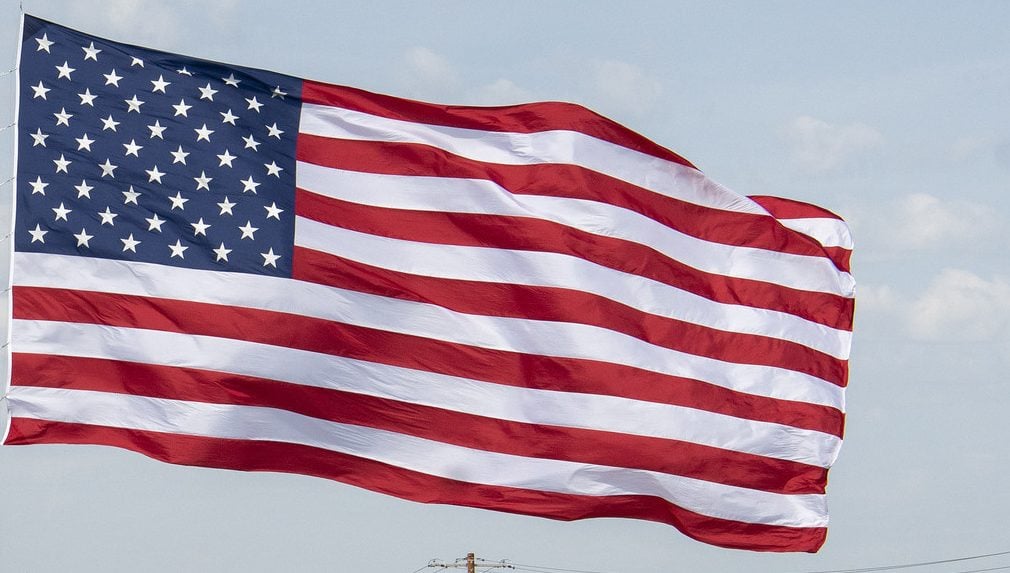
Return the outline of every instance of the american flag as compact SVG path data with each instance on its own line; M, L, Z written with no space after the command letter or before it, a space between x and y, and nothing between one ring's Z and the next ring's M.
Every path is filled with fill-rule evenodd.
M610 120L573 104L541 103L495 108L434 105L116 43L27 16L20 52L16 216L13 231L10 413L6 444L76 443L120 446L170 463L315 475L416 501L465 505L555 518L630 517L669 523L694 538L721 546L774 551L817 551L826 535L825 484L841 443L855 284L847 268L851 243L845 224L830 212L786 199L739 196L707 178L686 160Z

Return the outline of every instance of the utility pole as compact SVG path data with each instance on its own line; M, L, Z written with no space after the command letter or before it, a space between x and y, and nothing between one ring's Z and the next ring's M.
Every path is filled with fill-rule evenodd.
M466 573L477 573L477 567L481 568L481 573L486 573L498 569L512 569L516 568L508 560L494 561L490 561L476 557L474 553L470 552L463 558L458 558L451 562L447 562L439 559L434 559L430 560L426 567L440 570L451 569L466 569Z

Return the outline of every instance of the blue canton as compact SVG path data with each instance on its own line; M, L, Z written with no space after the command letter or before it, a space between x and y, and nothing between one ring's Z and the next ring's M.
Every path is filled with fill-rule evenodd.
M299 122L300 80L280 74L211 62L125 45L86 35L27 16L20 61L19 137L15 247L17 251L89 256L195 268L290 276L294 230L295 144Z

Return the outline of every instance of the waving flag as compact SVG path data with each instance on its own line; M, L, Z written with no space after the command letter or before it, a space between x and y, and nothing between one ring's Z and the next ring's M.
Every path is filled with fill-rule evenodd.
M175 464L311 474L416 501L456 504L556 518L631 517L668 523L699 540L728 547L778 551L817 551L826 534L825 483L841 443L853 305L848 232L839 218L815 207L768 197L744 198L714 183L684 159L611 121L573 104L540 103L494 108L433 105L112 42L26 16L20 58L16 219L13 230L10 422L5 444L78 443L118 446Z

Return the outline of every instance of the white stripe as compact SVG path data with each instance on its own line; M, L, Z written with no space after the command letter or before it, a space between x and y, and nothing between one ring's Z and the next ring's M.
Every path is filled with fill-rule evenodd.
M853 241L848 225L842 220L831 218L798 218L796 219L779 219L780 223L784 226L802 233L815 239L822 245L826 247L840 247L851 250L853 246Z
M767 216L767 211L751 200L733 192L709 179L696 169L626 148L576 131L556 130L531 133L498 132L432 125L386 118L347 109L302 103L299 132L324 137L366 141L417 143L434 146L459 156L483 162L517 165L556 163L579 165L658 193L703 206Z
M184 269L159 265L68 256L16 253L14 277L17 285L80 289L240 306L293 313L404 334L495 349L541 355L598 360L627 365L670 375L694 378L747 393L789 400L803 401L843 409L843 388L806 374L773 367L728 363L662 348L620 333L586 325L462 314L434 305L383 297L282 278Z
M15 352L104 359L208 370L344 391L517 422L579 428L691 442L719 448L829 468L835 459L842 440L832 435L773 423L747 420L696 409L617 397L521 388L277 346L230 339L140 329L48 321L15 320L12 343Z
M625 495L650 495L660 497L685 509L718 518L792 527L826 527L826 507L823 495L786 495L769 493L650 471L517 456L471 449L377 429L330 422L271 408L200 403L97 392L15 386L9 397L13 415L19 417L225 439L261 440L304 445L360 457L430 475L472 483L592 496Z
M608 268L577 257L554 253L424 243L386 238L333 226L300 217L296 219L295 240L296 245L394 271L439 278L573 289L605 297L644 312L725 331L766 336L792 341L842 359L847 359L852 332L832 328L784 312L716 302L652 279Z
M297 167L298 187L320 195L371 206L441 212L471 213L535 218L555 222L598 235L623 239L644 245L692 267L710 273L774 283L797 289L851 296L854 286L853 276L837 270L831 261L823 257L797 255L741 246L733 246L710 242L692 237L633 211L600 202L559 197L513 194L491 181L471 179L388 175L334 169L300 162Z

